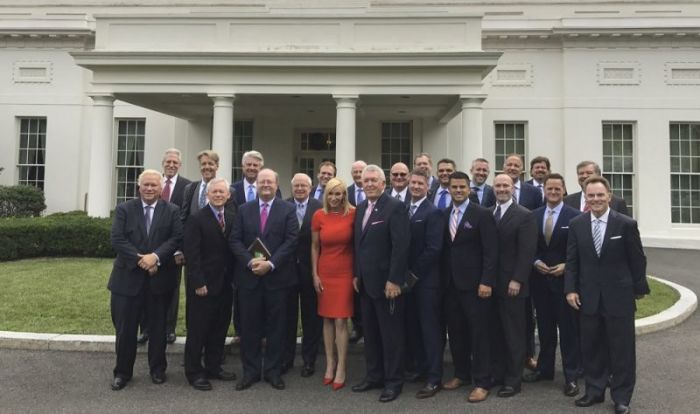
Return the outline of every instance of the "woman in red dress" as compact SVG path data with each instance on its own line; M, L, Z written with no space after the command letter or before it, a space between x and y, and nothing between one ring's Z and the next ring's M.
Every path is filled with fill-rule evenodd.
M314 285L318 295L318 313L323 319L323 333L326 358L326 371L324 377L324 385L333 384L333 389L338 390L344 386L346 378L346 362L348 343L348 320L353 314L353 227L355 211L348 201L346 184L334 177L326 184L323 200L323 209L317 210L312 219L312 236L311 255ZM337 361L335 357L334 343L337 350Z

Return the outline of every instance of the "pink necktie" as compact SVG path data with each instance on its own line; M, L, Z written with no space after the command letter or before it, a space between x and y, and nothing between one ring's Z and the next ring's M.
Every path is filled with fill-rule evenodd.
M363 219L362 225L362 229L364 230L371 215L373 209L374 203L370 202L369 201L367 209L365 212Z
M265 228L267 219L268 217L268 204L264 202L260 215L260 234L264 233Z
M165 187L162 192L161 195L161 199L169 202L171 193L171 185L172 181L169 177L166 181Z

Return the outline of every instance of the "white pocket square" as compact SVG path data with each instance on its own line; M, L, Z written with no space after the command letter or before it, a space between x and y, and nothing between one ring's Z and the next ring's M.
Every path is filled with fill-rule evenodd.
M371 225L379 224L385 222L382 220L380 221L376 221L371 223Z
M622 236L620 235L616 236L614 236L610 237L610 240L621 239Z
M569 226L562 226L561 229L569 229Z
M424 221L425 220L420 219L419 220L415 220L416 224L417 223Z

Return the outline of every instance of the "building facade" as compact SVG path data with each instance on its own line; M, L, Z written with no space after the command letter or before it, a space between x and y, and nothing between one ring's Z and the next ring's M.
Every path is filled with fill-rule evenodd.
M543 154L552 160L552 170L565 175L570 193L577 191L575 167L580 160L596 160L613 184L613 191L631 206L647 245L700 248L700 4L688 1L635 1L377 0L327 1L281 0L216 1L208 5L184 1L143 0L138 7L108 0L69 0L58 6L46 0L6 1L0 9L0 127L4 132L0 146L0 185L29 184L44 188L49 212L83 209L96 216L107 216L117 203L136 195L135 179L143 168L159 168L163 150L175 146L184 152L183 176L197 178L196 153L209 147L221 153L221 176L240 178L240 155L251 148L263 152L266 164L280 173L283 193L289 194L289 178L299 170L313 175L321 160L335 160L340 177L349 181L350 165L357 158L389 168L396 161L410 162L421 151L456 160L460 169L468 170L471 159L484 156L498 171L506 154L518 152L527 160Z

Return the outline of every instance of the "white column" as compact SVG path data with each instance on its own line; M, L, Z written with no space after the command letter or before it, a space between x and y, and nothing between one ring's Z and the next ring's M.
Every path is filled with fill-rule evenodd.
M483 157L483 149L482 104L486 96L460 96L461 106L462 136L462 160L459 164L462 171L467 171L473 158Z
M337 112L336 125L336 158L337 176L347 184L352 183L351 168L352 164L355 160L356 130L356 110L358 95L332 95L337 104L336 108Z
M212 139L212 150L218 153L220 158L217 176L224 178L230 181L232 176L232 169L233 163L232 159L233 141L234 105L235 95L229 94L210 94L209 97L214 101L213 112Z
M93 217L109 217L112 201L112 191L113 186L112 175L114 169L112 155L112 147L114 108L114 97L110 95L93 95L92 124L91 129L90 154L87 213Z

